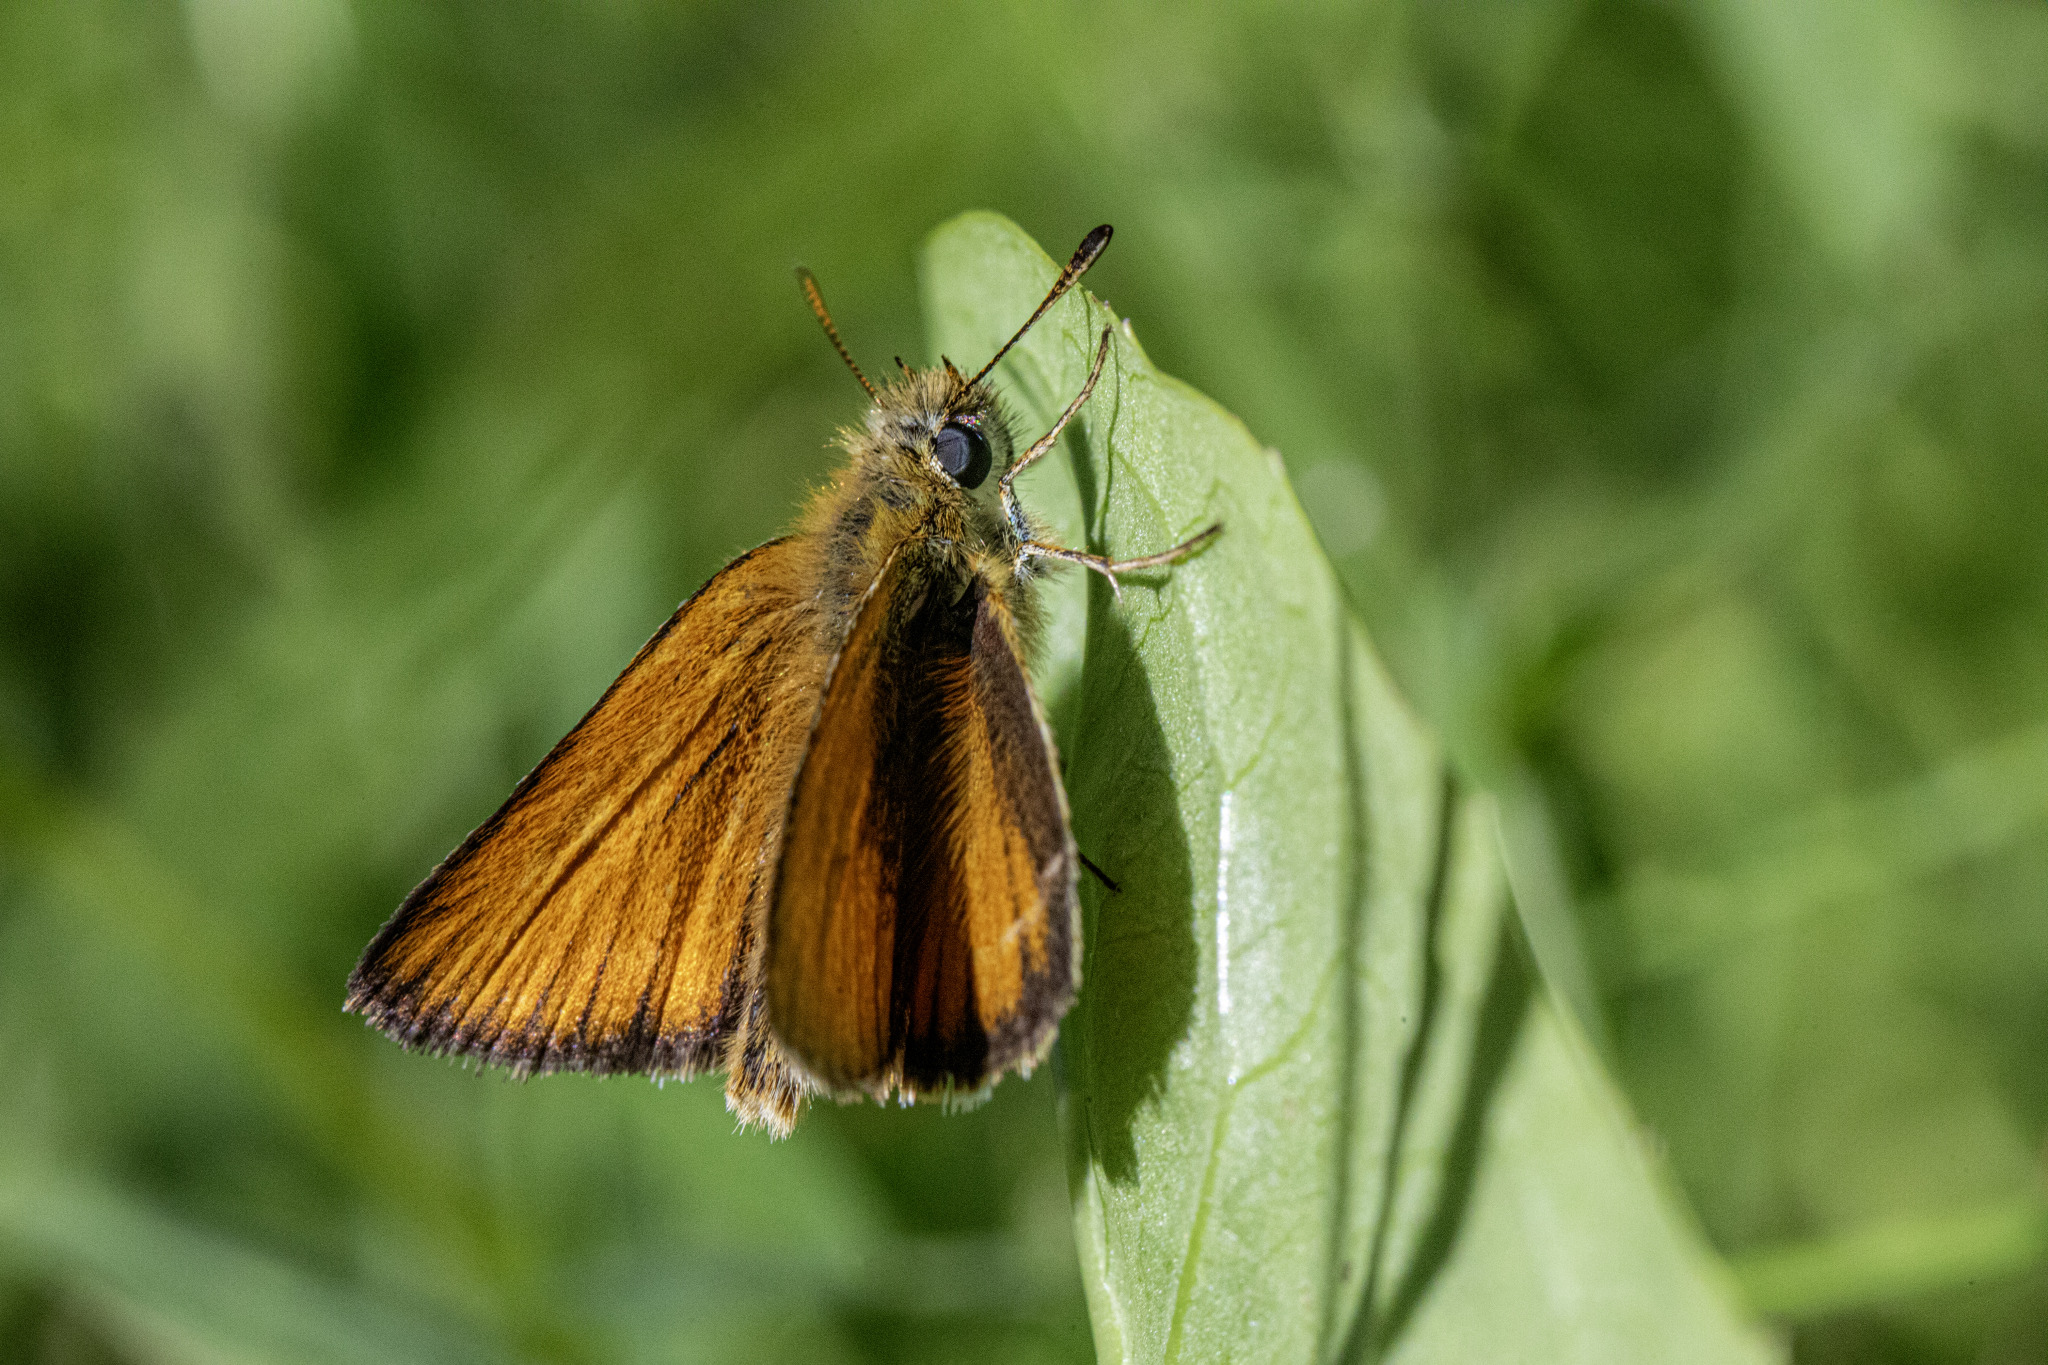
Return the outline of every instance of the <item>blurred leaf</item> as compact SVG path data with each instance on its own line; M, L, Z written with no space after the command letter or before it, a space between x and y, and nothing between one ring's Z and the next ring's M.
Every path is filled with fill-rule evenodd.
M1949 8L1916 0L1875 0L1868 4L1789 7L1752 0L1695 0L1684 8L1707 35L1754 112L1760 135L1803 214L1823 241L1850 261L1861 262L1907 236L1940 195L1939 106L1956 85L1959 56Z
M114 1191L29 1162L0 1172L0 1247L56 1268L98 1302L99 1316L116 1319L115 1335L151 1338L141 1359L288 1360L337 1364L412 1361L478 1362L505 1359L505 1353L476 1340L473 1330L314 1276L231 1239L192 1227Z
M1086 887L1086 984L1061 1039L1074 1209L1100 1354L1107 1360L1333 1359L1466 1360L1498 1356L1510 1342L1530 1361L1769 1360L1772 1348L1735 1318L1711 1267L1633 1136L1623 1103L1531 977L1502 876L1494 802L1464 786L1399 695L1347 609L1275 456L1216 405L1152 368L1127 323L1119 329L1115 367L1077 421L1070 465L1021 480L1023 495L1067 543L1122 557L1160 549L1221 518L1223 537L1173 570L1129 576L1120 607L1094 576L1058 584L1045 681L1062 736L1078 841L1123 887L1115 896ZM925 285L936 341L965 364L991 352L1041 297L1055 266L1016 226L977 213L942 228L927 247ZM1006 377L1033 431L1078 387L1109 309L1078 296L1052 312L1013 353Z
M1933 1289L1963 1286L2006 1277L2048 1258L2048 1203L2036 1200L1869 1227L1850 1235L1744 1255L1733 1267L1748 1299L1762 1311L1804 1318L1835 1314L1890 1298L1924 1294Z

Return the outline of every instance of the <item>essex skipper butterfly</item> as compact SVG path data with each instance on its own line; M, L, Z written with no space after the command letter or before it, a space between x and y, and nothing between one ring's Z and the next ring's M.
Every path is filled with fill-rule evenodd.
M1118 562L1046 542L1016 499L1012 481L1047 453L1098 383L1112 338L1104 332L1085 383L1048 432L1017 456L989 371L1098 258L1112 235L1107 224L1089 233L1026 323L972 379L946 361L877 389L846 351L810 273L798 278L828 337L871 399L863 424L840 435L849 460L789 534L736 559L675 612L581 721L402 905L370 944L350 980L346 1006L409 1047L478 1058L525 1074L561 1070L685 1077L723 1067L730 1111L785 1136L809 1096L969 1096L1042 1059L1079 984L1078 852L1053 742L1024 669L1037 624L1035 580L1051 564L1079 564L1106 576L1170 563L1205 543L1219 526L1159 554Z

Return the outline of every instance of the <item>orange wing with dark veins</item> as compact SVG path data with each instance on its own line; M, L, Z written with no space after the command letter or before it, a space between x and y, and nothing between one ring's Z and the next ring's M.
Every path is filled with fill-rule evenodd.
M480 1058L524 1073L569 1070L687 1075L721 1066L753 982L769 869L763 864L786 809L790 781L816 706L823 669L803 602L793 586L791 542L778 540L736 560L679 609L582 720L520 784L508 800L413 892L372 942L350 980L346 1005L407 1046Z
M840 1094L972 1092L1041 1057L1077 986L1079 951L1074 853L1052 742L1035 706L1003 601L979 577L962 584L906 549L883 573L860 611L836 664L792 800L769 919L766 976L769 1021L786 1054L816 1083Z

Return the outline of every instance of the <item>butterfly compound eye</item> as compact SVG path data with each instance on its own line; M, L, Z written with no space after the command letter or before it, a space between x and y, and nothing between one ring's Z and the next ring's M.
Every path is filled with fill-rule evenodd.
M956 484L966 489L975 489L986 479L991 467L991 451L984 437L974 428L950 422L940 430L934 441L933 454L940 467Z

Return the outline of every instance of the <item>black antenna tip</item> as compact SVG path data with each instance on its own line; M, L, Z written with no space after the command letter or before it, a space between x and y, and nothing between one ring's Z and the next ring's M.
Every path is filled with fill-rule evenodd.
M1095 228L1084 237L1071 260L1069 269L1077 274L1091 266L1106 248L1113 234L1112 226L1105 223Z

